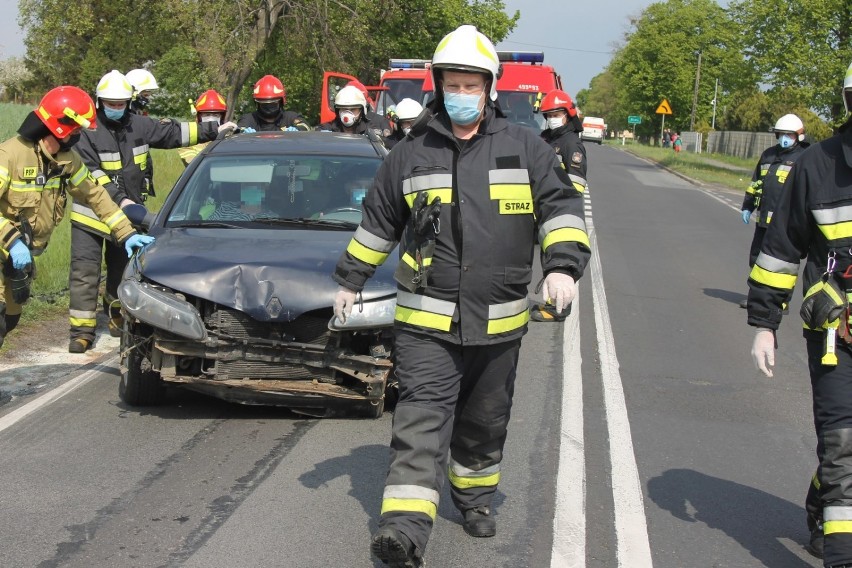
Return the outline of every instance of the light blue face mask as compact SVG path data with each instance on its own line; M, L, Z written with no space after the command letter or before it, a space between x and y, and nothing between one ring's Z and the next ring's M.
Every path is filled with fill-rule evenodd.
M792 147L796 142L796 138L790 135L783 134L779 138L779 145L784 149Z
M104 113L107 118L115 121L119 121L124 115L126 110L126 106L124 109L114 109L108 106L104 106Z
M444 105L450 120L454 123L462 126L471 124L477 120L482 112L479 108L479 102L483 95L481 94L477 95L458 93L449 93L444 90Z

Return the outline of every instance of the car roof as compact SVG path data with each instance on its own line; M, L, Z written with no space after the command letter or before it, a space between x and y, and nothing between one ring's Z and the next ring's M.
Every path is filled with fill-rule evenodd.
M263 132L233 135L219 141L208 148L208 155L249 154L293 154L344 155L359 157L383 157L366 136L329 132L281 132Z

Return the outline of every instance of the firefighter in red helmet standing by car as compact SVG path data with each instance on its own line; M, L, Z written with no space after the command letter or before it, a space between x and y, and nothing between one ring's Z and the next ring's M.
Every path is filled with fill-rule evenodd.
M586 152L579 134L582 130L581 123L578 129L577 109L573 101L566 91L555 90L548 92L542 101L540 110L547 124L540 136L554 148L561 166L567 173L575 190L582 194L587 189L587 167ZM564 321L568 314L567 310L557 314L551 304L536 304L531 310L531 320L543 322L555 322Z
M265 75L254 84L253 97L256 103L256 111L241 116L236 124L245 132L291 130L307 131L311 129L302 115L294 111L285 110L286 92L283 83L276 77L272 75Z
M218 125L224 123L227 110L226 100L216 90L210 89L200 95L192 107L193 111L196 116L196 122L199 124L210 122L214 122ZM178 149L179 156L186 167L208 144L208 142L204 142L195 145Z
M83 128L94 128L96 124L95 107L91 97L81 89L71 86L62 86L51 90L43 97L36 110L28 114L18 130L18 135L0 144L0 259L3 269L0 278L0 347L7 334L19 323L23 304L28 299L33 275L33 256L39 255L47 246L52 232L63 218L68 194L77 202L89 206L129 255L134 249L153 241L153 237L137 235L125 215L112 200L104 188L96 184L89 171L77 153L71 150Z

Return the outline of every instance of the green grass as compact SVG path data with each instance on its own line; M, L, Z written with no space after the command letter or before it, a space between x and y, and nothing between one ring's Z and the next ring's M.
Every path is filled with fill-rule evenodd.
M608 144L618 147L636 155L656 162L670 169L702 182L719 184L743 192L750 182L753 169L757 161L719 154L697 154L684 151L676 154L672 149L668 149L629 142L623 147L620 142L607 141ZM729 165L736 170L723 167L713 162L722 162Z

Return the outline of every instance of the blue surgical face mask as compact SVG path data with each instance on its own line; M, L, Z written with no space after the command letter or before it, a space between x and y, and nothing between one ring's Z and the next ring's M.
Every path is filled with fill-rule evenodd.
M779 137L779 145L784 149L792 147L796 142L796 138L791 135L784 134Z
M115 121L119 121L125 115L126 107L122 109L114 109L108 106L104 106L104 113L107 118Z
M464 126L474 123L479 117L482 111L479 107L479 102L483 95L482 93L477 95L458 93L449 93L444 90L444 105L451 121L456 124Z

